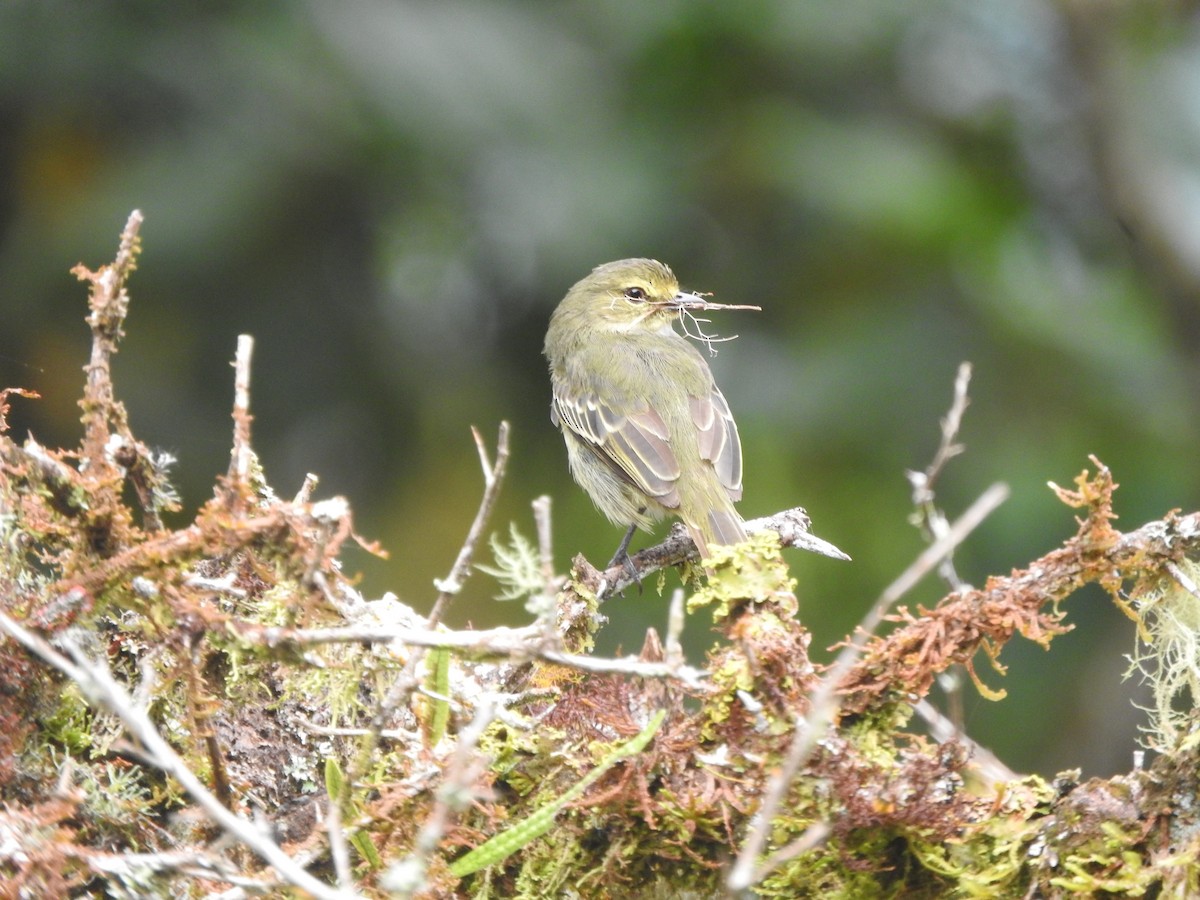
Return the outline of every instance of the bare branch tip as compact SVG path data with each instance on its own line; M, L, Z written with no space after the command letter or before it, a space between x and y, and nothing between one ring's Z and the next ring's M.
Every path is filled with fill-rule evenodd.
M140 248L139 234L144 218L140 210L135 209L130 214L121 235L120 247L115 262L115 267L122 277L136 268L136 258Z
M486 484L490 484L494 480L493 467L485 440L477 427L472 424L471 431Z

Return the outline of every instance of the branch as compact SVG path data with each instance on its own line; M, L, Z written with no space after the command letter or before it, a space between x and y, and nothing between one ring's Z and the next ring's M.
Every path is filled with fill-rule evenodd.
M930 734L937 742L944 744L954 740L969 749L972 766L977 769L986 784L1002 784L1016 781L1019 776L999 759L991 750L975 741L968 735L953 721L944 715L927 700L921 700L914 707L916 713L929 727Z
M251 466L254 458L251 446L251 425L253 418L250 413L250 367L254 344L253 336L239 334L233 366L235 370L235 394L232 415L234 426L230 463L228 471L227 500L231 508L235 508L242 498L248 495Z
M660 570L689 562L699 562L699 554L693 542L682 527L677 524L662 542L630 556L627 564L623 561L605 570L596 569L580 553L573 561L581 582L601 600L618 593ZM795 507L766 517L750 520L745 523L747 531L773 531L779 534L782 546L805 550L837 559L849 561L851 557L830 543L810 533L810 518L803 508Z
M499 427L495 463L489 461L487 449L478 430L472 426L472 434L475 441L485 482L485 489L475 518L448 576L434 582L440 592L429 617L428 623L431 628L440 621L453 597L460 593L472 570L471 565L476 547L483 534L497 498L506 468L509 454L509 423L503 420Z
M936 505L934 487L948 461L963 452L964 447L956 442L963 415L969 403L968 388L972 371L970 363L964 362L959 367L954 385L954 397L948 414L941 422L941 438L933 459L923 472L910 471L906 473L912 488L912 501L915 508L911 521L920 528L927 542L940 537L950 528L945 513ZM939 573L954 591L966 587L955 570L952 555L947 555L939 566Z
M503 420L499 426L495 463L489 460L486 446L477 428L471 427L484 477L485 487L477 513L448 576L434 582L440 592L426 621L428 631L433 633L454 596L458 595L471 572L471 565L476 547L483 534L497 498L506 468L509 452L508 440L509 424ZM393 712L417 687L421 680L419 673L425 658L425 651L412 654L401 672L377 706L370 722L370 733L364 741L355 766L351 771L353 781L367 766Z
M88 325L92 333L92 345L84 396L79 402L85 431L81 470L88 482L90 494L103 496L105 503L96 504L95 519L101 531L113 530L114 524L106 519L104 509L119 503L118 474L127 477L137 494L145 525L151 532L163 529L159 510L178 510L178 500L167 479L167 469L175 460L168 454L156 454L132 435L124 405L115 398L110 361L118 351L130 300L124 285L134 270L140 249L139 232L143 219L141 212L134 209L127 221L114 262L93 272L80 263L71 270L80 280L90 282Z
M963 663L974 677L972 658L981 647L999 648L1017 632L1043 645L1070 627L1063 625L1056 605L1086 583L1096 582L1113 591L1135 574L1161 569L1183 556L1200 552L1200 512L1180 517L1174 513L1123 535L1110 526L1112 481L1107 468L1102 466L1092 482L1080 475L1080 492L1060 491L1060 496L1092 507L1075 538L1008 577L992 577L983 589L948 595L934 608L915 616L902 608L896 618L902 626L886 637L873 639L865 649L862 661L846 676L840 687L847 695L842 706L849 712L862 712L880 697L896 689L923 696L936 674L954 663Z
M92 283L89 298L90 314L87 319L93 340L84 398L80 401L85 429L84 458L93 472L112 471L113 466L106 453L113 415L124 421L124 408L115 400L110 368L111 357L116 354L119 341L123 336L123 324L128 308L128 295L125 290L125 282L136 267L136 257L139 250L138 233L143 220L141 211L133 210L122 233L119 250L113 264L104 266L94 273L80 263L71 270L79 279Z
M381 627L377 625L360 627L298 629L230 621L229 627L242 643L271 648L297 647L301 648L324 644L350 643L371 644L396 642L416 647L452 650L466 657L476 659L503 658L517 663L537 659L570 668L595 673L620 674L645 678L675 679L691 687L701 687L708 674L703 670L673 662L650 662L631 656L612 659L568 653L546 642L544 630L535 624L518 628L502 627L485 630L449 630Z
M452 816L467 806L473 796L475 784L484 773L487 757L476 749L485 731L496 717L496 709L487 697L478 706L474 717L458 736L456 747L447 767L444 778L435 795L433 806L414 841L412 850L408 857L393 864L382 878L382 886L404 898L413 897L429 887L426 877L431 859L444 835Z

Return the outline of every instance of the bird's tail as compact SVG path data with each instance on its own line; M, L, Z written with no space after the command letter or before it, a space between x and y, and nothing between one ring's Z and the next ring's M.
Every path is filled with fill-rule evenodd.
M710 547L719 545L726 546L740 543L748 538L743 521L734 508L724 509L710 509L702 526L697 526L690 523L685 523L688 531L699 551L701 558L708 558Z

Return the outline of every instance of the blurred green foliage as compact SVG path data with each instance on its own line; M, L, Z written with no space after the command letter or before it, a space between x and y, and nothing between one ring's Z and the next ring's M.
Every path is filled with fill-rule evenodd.
M0 382L39 390L41 401L17 401L12 424L49 444L74 446L86 343L85 291L66 270L109 261L129 209L145 211L144 250L116 380L139 437L178 454L182 496L194 508L227 465L235 336L254 334L255 443L276 490L290 495L310 470L355 505L359 531L390 549L391 561L360 560L369 595L392 589L420 609L432 602L431 578L447 572L477 505L482 480L467 426L477 424L492 442L500 419L514 423L512 472L493 528L532 531L529 500L552 495L559 567L578 551L603 561L619 537L569 481L561 440L550 426L542 338L549 313L568 286L599 262L638 254L668 261L686 286L765 310L718 320L722 333L741 333L712 363L743 431L747 517L804 504L820 534L853 555L852 565L792 554L805 618L823 646L846 634L881 589L919 550L904 471L929 462L958 362L971 359L976 373L958 457L940 482L939 500L953 516L993 479L1010 482L1014 497L958 555L968 581L1025 564L1074 532L1072 515L1044 486L1069 482L1094 452L1115 471L1122 528L1200 501L1197 339L1200 335L1200 35L1195 2L883 2L520 2L82 3L11 0L0 8ZM1081 765L1100 774L1128 768L1140 718L1119 678L1133 630L1104 597L1085 593L1068 606L1078 630L1046 653L1026 645L1007 649L1009 701L989 705L967 688L967 729L1018 769ZM666 604L651 592L611 603L607 646L638 647L646 624L662 625ZM493 602L481 576L450 618L484 625L523 611ZM933 603L942 587L928 582L911 601ZM709 641L695 622L691 653Z

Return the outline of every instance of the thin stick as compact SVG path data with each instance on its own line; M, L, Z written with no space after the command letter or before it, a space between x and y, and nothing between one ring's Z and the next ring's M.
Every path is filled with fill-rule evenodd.
M178 851L164 851L155 853L99 853L81 854L91 871L134 881L143 877L147 870L155 872L176 872L198 880L219 881L241 888L251 888L250 893L242 892L228 895L245 897L254 894L266 894L279 886L261 880L240 876L226 860L198 852ZM208 899L222 895L208 894ZM73 848L66 852L75 852Z
M1164 566L1174 579L1189 593L1200 600L1200 590L1194 580L1187 575L1173 560L1167 560Z
M684 655L680 640L685 624L685 612L684 591L680 588L676 588L673 592L668 609L668 618L664 648L664 661L669 664L683 669Z
M538 617L542 626L542 639L547 646L558 641L559 637L556 610L556 599L563 580L555 573L552 547L551 498L545 494L533 500L532 505L538 539L539 557L539 565L542 583L542 597L538 607Z
M330 852L338 886L347 890L352 884L352 875L349 850L343 825L343 819L341 806L331 798L326 805L326 815L325 828L329 841Z
M385 878L384 887L402 897L412 897L429 886L426 877L431 858L442 838L452 815L470 802L476 780L482 773L483 757L475 752L483 733L495 718L497 710L486 696L480 703L472 720L460 733L444 779L436 793L434 805L417 835L410 855L390 868Z
M752 820L748 835L727 878L727 887L734 892L742 892L759 882L784 861L776 853L756 868L756 862L765 845L772 821L776 815L796 774L808 759L826 730L836 717L840 703L836 694L837 688L860 654L866 642L879 626L890 608L897 602L949 553L963 541L1008 495L1008 487L1000 483L990 486L951 527L946 534L927 547L907 569L885 589L863 619L851 640L845 645L812 696L807 721L798 719L787 756L767 784L762 805Z
M968 389L972 373L972 365L968 362L964 362L959 365L954 384L954 393L951 407L946 416L941 421L941 439L932 461L923 473L908 473L914 488L914 504L920 506L932 501L932 488L948 461L963 452L964 447L956 442L963 415L969 403Z
M304 647L329 643L357 643L368 644L397 642L416 647L450 649L461 655L478 659L501 657L520 663L535 658L587 672L622 674L647 678L675 679L693 687L702 686L707 675L704 670L686 666L643 661L633 656L612 659L567 653L546 642L542 629L535 625L518 628L501 627L487 630L466 630L458 631L408 628L360 627L305 629L254 626L247 623L229 622L229 628L239 639L249 644L273 648L288 646Z
M319 483L319 477L313 473L307 473L305 476L301 486L293 500L293 505L302 505L310 502L314 492Z
M551 512L551 498L547 495L543 495L533 500L532 505L538 539L540 573L542 577L544 594L549 598L553 598L557 590L557 579L555 574L552 547Z
M771 858L773 865L777 867L823 843L832 831L831 825L825 821L818 821L811 825L795 839L774 853Z
M92 272L81 264L71 270L76 276L91 283L88 323L92 332L92 345L84 397L79 403L84 411L83 422L85 426L84 454L90 470L97 473L111 471L112 464L107 457L106 448L111 431L110 415L124 413L115 399L110 366L112 356L116 354L128 308L129 299L124 287L125 281L136 267L136 259L139 248L139 232L144 216L135 209L130 215L121 235L119 250L112 265L102 266L98 272Z
M954 383L953 399L948 413L941 421L939 445L929 466L922 472L906 472L911 487L914 512L909 520L919 528L927 543L943 535L949 526L946 514L936 503L935 486L949 460L961 454L965 448L957 441L963 416L970 401L968 391L972 370L970 362L963 362L959 366ZM961 672L951 669L939 674L939 682L943 690L951 718L960 732L964 721ZM952 554L948 554L938 565L938 574L952 591L959 592L970 588L957 572Z
M453 597L460 593L472 570L472 562L476 546L482 537L496 500L506 469L509 453L509 423L503 420L499 427L495 463L489 461L487 449L482 437L475 427L471 429L479 456L485 483L485 489L473 523L447 578L434 581L440 592L428 619L428 626L432 628L439 623Z
M238 335L234 364L235 372L235 394L232 415L234 422L233 440L228 475L230 483L229 501L236 504L248 486L251 463L253 456L251 448L251 424L253 418L250 413L250 369L254 343L253 337L249 335Z
M954 395L950 410L941 421L941 438L933 459L923 472L906 472L912 488L912 500L915 510L912 521L920 528L927 540L933 540L943 535L949 527L945 513L936 506L934 487L948 461L963 452L964 447L956 442L963 415L969 403L968 389L972 371L971 363L965 362L959 366L954 385ZM939 565L939 574L952 590L961 590L966 586L955 570L952 555L948 555Z
M942 744L954 739L969 749L971 758L971 765L980 771L987 783L1008 783L1016 780L1019 776L1008 767L987 748L977 743L962 731L955 722L943 714L928 700L922 699L914 707L917 714L928 726L932 737Z
M483 495L473 523L450 571L446 578L434 581L440 592L426 621L426 627L431 633L435 630L451 601L461 590L470 574L475 549L483 534L497 498L506 468L509 454L509 424L502 420L498 433L495 463L489 460L486 446L477 428L471 427L479 456L485 484ZM419 672L425 658L424 651L414 652L377 707L370 723L370 734L364 742L355 767L351 771L351 783L368 764L389 718L398 705L415 690L421 680Z

